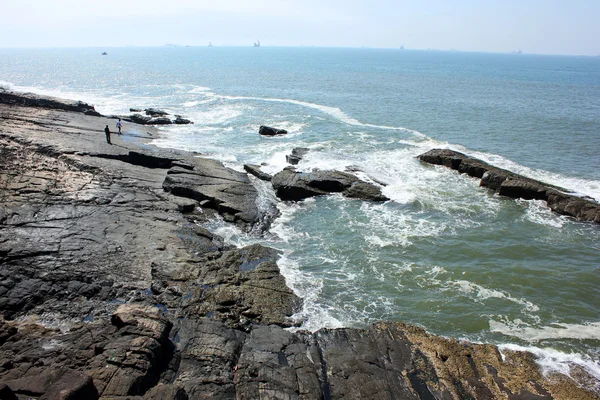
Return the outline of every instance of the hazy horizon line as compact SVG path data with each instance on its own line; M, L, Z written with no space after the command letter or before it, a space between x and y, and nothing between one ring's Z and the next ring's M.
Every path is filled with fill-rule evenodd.
M1 50L18 49L22 50L33 49L97 49L120 48L201 48L218 47L227 48L313 48L336 49L360 49L410 51L452 52L473 53L503 54L526 55L549 56L594 57L600 57L600 53L596 54L577 54L555 53L542 53L528 52L521 49L506 51L480 50L466 50L455 48L446 49L430 48L413 48L400 46L396 47L354 46L338 46L316 45L262 45L259 47L254 47L253 44L215 44L209 45L165 43L158 45L137 45L133 44L121 45L102 45L80 46L68 45L46 46L0 46Z

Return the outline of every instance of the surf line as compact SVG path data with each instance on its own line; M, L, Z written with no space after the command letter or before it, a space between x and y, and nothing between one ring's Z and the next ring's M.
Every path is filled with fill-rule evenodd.
M392 130L406 132L425 139L427 136L420 132L402 127L396 127L362 123L356 119L351 117L338 108L307 102L291 99L267 98L239 96L233 96L215 95L215 97L226 100L231 100L235 101L240 100L248 100L270 102L275 102L292 104L314 109L331 116L348 125L375 128L375 129Z

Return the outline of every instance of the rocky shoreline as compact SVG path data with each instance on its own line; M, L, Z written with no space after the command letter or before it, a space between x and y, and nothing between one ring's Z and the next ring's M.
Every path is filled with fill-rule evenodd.
M364 329L324 329L313 333L285 330L296 323L290 318L302 302L286 285L277 265L278 251L259 245L235 248L199 225L217 215L259 236L277 215L276 210L256 207L257 192L248 175L226 168L219 162L186 152L161 150L148 144L158 133L148 125L126 124L123 135L113 135L113 145L106 144L102 128L115 122L98 114L90 105L56 99L34 103L0 94L0 383L0 398L81 399L495 399L598 399L596 382L583 371L571 371L572 379L559 373L543 377L531 353L499 350L493 345L471 343L432 335L417 327L385 321ZM377 185L356 181L345 173L302 175L290 169L274 179L284 193L319 195L336 191L371 201L385 201ZM74 110L60 104L78 104Z

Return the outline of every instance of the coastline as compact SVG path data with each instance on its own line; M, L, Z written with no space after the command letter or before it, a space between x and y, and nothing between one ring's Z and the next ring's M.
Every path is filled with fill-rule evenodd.
M565 376L542 377L531 353L508 352L502 357L496 346L472 344L430 335L422 329L398 323L379 323L365 330L343 329L291 333L284 329L292 324L289 320L298 301L278 272L276 252L258 245L237 249L225 245L222 239L194 224L219 213L228 221L249 228L262 219L251 208L253 196L246 175L227 169L220 163L180 151L161 150L148 145L150 127L138 126L136 137L126 134L107 145L101 127L115 120L72 111L1 104L0 137L2 144L3 195L1 257L4 294L1 350L4 360L0 380L14 392L47 395L57 388L55 382L76 382L69 390L86 390L101 397L138 396L145 398L250 398L283 396L306 398L365 398L377 393L383 398L502 397L598 398L596 393L582 389ZM166 177L186 178L178 194L186 194L185 188L234 182L238 200L211 197L192 199L164 191ZM54 314L57 321L80 319L64 333L30 321ZM47 374L49 385L31 388L33 374Z

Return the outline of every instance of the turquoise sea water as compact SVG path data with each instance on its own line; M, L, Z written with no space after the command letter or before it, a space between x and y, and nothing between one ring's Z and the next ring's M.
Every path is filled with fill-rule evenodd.
M285 167L285 155L298 145L312 149L298 168L342 169L357 165L365 178L386 182L384 193L393 200L382 205L330 196L297 203L279 203L282 214L265 237L246 234L218 220L209 225L234 244L263 243L283 250L280 266L289 284L306 302L298 317L304 328L363 326L378 320L397 320L421 325L433 333L532 349L546 368L561 368L570 363L582 364L600 380L600 226L575 222L552 213L541 202L504 199L478 186L478 181L447 169L419 164L415 156L435 147L451 148L479 157L493 164L600 199L600 58L394 50L302 48L164 48L0 50L0 85L89 101L105 114L127 114L130 107L159 107L194 120L195 125L164 128L155 145L198 151L241 171L243 163L265 163L264 170L273 174ZM288 136L263 138L256 133L262 124L288 129ZM272 190L262 182L256 182L265 204L274 201Z

